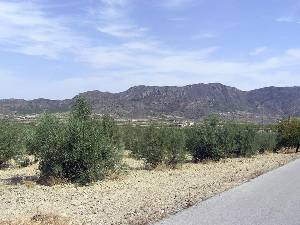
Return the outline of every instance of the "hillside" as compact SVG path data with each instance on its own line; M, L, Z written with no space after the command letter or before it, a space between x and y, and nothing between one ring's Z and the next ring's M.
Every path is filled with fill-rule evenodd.
M246 92L233 87L226 86L221 84L214 83L210 84L197 84L180 87L172 86L135 86L123 92L117 93L112 93L96 91L91 91L79 94L86 97L91 104L95 113L104 114L110 114L117 117L138 118L169 116L177 116L189 119L195 119L213 113L221 113L230 115L241 114L247 114L260 115L263 113L267 116L279 116L300 115L300 87L268 87ZM4 100L0 100L0 114L27 114L40 113L44 111L55 112L64 112L69 111L74 99L58 100L37 99L29 101L17 99L8 99Z

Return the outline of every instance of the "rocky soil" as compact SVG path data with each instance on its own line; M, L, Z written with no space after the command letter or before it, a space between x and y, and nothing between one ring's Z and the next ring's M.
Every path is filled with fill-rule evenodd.
M181 169L171 170L162 168L152 171L143 170L139 162L127 160L131 166L128 173L121 176L113 177L104 181L88 186L82 187L70 184L59 185L51 187L38 185L34 182L38 174L37 165L19 169L9 169L0 171L0 200L1 204L0 221L15 221L33 218L34 215L57 215L63 218L68 218L77 224L108 225L135 225L149 224L177 211L190 206L197 202L229 189L259 175L300 157L300 154L266 154L250 158L228 159L217 162L209 162L198 164L184 164ZM0 222L1 225L8 223Z

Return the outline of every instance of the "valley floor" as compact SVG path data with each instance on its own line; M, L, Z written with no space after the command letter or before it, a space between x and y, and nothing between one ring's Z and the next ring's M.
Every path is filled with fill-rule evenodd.
M300 154L266 154L248 158L226 159L219 162L209 162L197 164L186 163L178 170L170 170L162 168L151 171L143 170L140 162L128 159L129 170L127 174L109 179L89 186L79 187L75 185L67 184L50 187L37 185L34 181L38 173L37 165L19 169L9 169L0 171L0 200L1 204L0 221L21 221L25 224L43 224L33 222L39 220L39 218L27 223L24 222L35 215L58 215L58 218L67 218L75 224L112 225L141 225L156 221L207 198L227 190L263 173L283 165L295 159L300 157ZM4 222L0 223L1 225L14 223ZM57 224L70 224L65 221ZM18 222L14 224L23 224Z

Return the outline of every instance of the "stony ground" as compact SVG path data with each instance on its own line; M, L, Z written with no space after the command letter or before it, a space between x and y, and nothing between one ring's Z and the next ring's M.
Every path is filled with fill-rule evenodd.
M128 160L132 167L126 175L116 177L85 187L80 187L73 185L61 185L50 187L37 185L34 181L38 172L36 164L28 168L16 169L8 169L0 172L0 200L1 204L0 221L31 219L35 215L44 215L51 214L71 219L76 224L111 225L127 225L149 224L179 210L190 206L197 202L229 189L274 168L278 167L300 156L299 154L266 154L246 159L228 159L217 162L209 162L198 164L184 164L182 168L175 170L159 169L152 171L143 170L138 162Z

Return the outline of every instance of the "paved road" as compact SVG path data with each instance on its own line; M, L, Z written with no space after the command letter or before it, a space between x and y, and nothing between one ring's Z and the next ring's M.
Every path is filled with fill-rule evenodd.
M175 215L155 225L300 225L300 159L293 162L278 169L263 175L251 181L218 196L213 197Z

